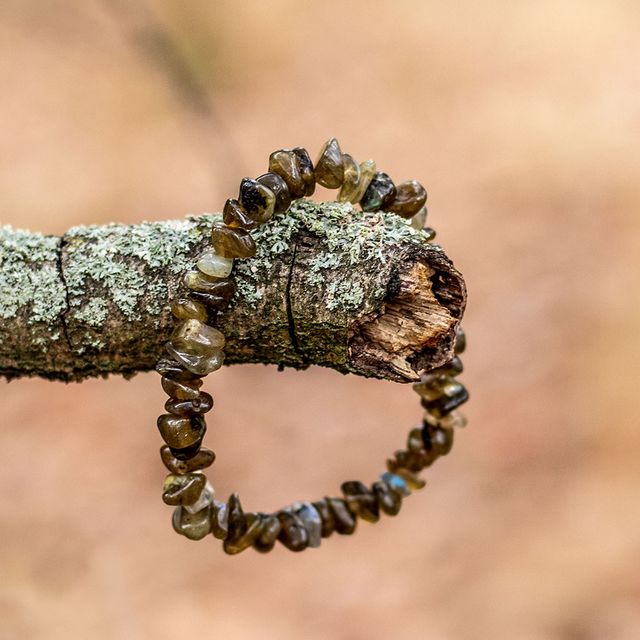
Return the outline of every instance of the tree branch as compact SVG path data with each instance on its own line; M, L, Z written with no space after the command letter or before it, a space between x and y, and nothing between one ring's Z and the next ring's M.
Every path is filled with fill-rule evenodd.
M302 368L314 363L347 372L402 381L415 380L419 371L440 365L451 356L454 333L465 307L465 282L439 246L427 243L426 232L413 230L403 219L387 214L364 214L346 204L297 201L286 214L278 215L253 233L259 250L252 260L238 261L234 271L238 292L231 307L220 317L217 325L227 336L226 363L259 362ZM177 221L72 228L60 238L2 227L0 231L0 374L7 377L36 376L70 381L112 373L128 375L153 368L174 325L167 305L181 287L181 274L193 267L195 255L207 244L214 216L208 215Z

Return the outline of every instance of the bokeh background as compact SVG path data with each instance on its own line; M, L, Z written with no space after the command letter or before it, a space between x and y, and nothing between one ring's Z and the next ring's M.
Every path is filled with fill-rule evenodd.
M331 134L357 158L374 157L393 177L422 179L430 192L430 223L467 280L470 294L465 324L470 340L463 381L472 389L468 428L458 433L454 452L428 472L429 488L406 502L402 514L347 538L331 538L318 553L225 556L213 541L194 544L173 534L160 494L162 475L155 418L163 398L155 373L68 385L28 379L1 385L0 474L0 639L4 640L91 638L366 639L627 640L640 638L640 453L639 404L640 106L639 4L634 1L449 2L299 1L3 0L0 6L0 221L54 234L78 224L166 219L218 209L242 176L263 173L271 149L302 144L314 154ZM314 369L299 373L249 365L226 369L208 384L218 401L208 440L220 455L212 474L221 497L240 490L245 507L266 509L335 491L345 477L372 479L418 417L417 401L407 387Z

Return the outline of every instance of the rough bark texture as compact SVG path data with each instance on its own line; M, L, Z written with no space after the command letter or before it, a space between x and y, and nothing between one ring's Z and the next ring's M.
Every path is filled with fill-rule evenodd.
M315 363L341 371L402 381L415 380L419 371L437 366L450 357L454 332L465 308L465 287L462 278L439 246L427 242L427 233L413 230L403 219L387 214L364 214L347 204L297 201L286 214L277 216L253 234L259 247L255 259L238 262L234 271L238 292L230 309L220 317L217 326L227 335L226 363L260 362L301 368ZM5 228L0 228L0 374L7 377L30 376L69 380L112 373L128 374L153 368L174 325L167 306L180 288L181 274L193 267L195 255L207 243L214 214L178 221L73 228L60 238Z

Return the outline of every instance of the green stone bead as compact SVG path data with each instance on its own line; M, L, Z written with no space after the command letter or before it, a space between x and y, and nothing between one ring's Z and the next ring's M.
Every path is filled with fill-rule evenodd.
M333 189L338 188L342 185L344 174L344 166L342 153L336 138L331 138L325 144L321 150L315 165L315 178L317 183L327 188Z
M233 259L224 257L220 255L213 249L206 249L199 257L196 264L197 268L206 276L218 278L226 278L231 274L233 267Z
M306 194L305 180L301 172L301 165L299 156L294 150L288 149L280 149L272 153L269 158L269 172L273 173L281 177L287 185L291 198L295 200L302 197Z
M314 194L316 184L315 179L315 173L312 161L306 149L299 147L297 147L292 150L298 159L298 167L305 186L305 196L310 196Z
M398 514L401 508L402 502L402 498L400 494L392 490L390 486L381 480L373 483L372 490L375 497L381 510L387 515L393 516Z
M181 298L172 304L171 311L175 318L179 320L184 320L192 318L196 319L202 322L206 322L207 318L207 310L200 302L187 298Z
M270 189L250 178L244 178L241 182L239 196L239 201L242 207L248 214L251 218L263 222L268 220L273 215L275 204L275 194Z
M254 542L254 547L258 552L267 553L273 549L280 533L282 526L278 517L272 514L260 514L263 519L261 532Z
M198 396L192 399L185 400L171 399L167 400L165 404L165 410L170 413L181 416L202 415L210 411L213 406L213 399L211 395L202 391Z
M167 475L164 482L162 498L165 503L172 506L193 504L199 497L206 484L206 478L203 474L197 473L189 473L184 475L171 474Z
M259 223L259 219L251 216L244 210L237 199L230 198L226 202L223 209L223 220L226 225L235 228L251 229L256 227Z
M192 400L197 398L200 394L199 390L202 384L202 380L198 378L188 381L176 380L163 376L161 380L161 384L164 391L172 398L179 400Z
M214 224L211 235L213 248L216 254L226 259L231 259L236 258L245 259L255 255L256 247L254 240L246 230L238 228L232 228L223 224Z
M383 172L377 172L373 177L363 196L359 202L364 212L372 212L380 210L386 210L395 197L396 191L395 185L389 176Z
M411 218L411 227L417 230L423 230L425 226L428 212L426 207L421 207L423 208ZM435 237L435 231L432 238L430 236L429 241Z
M344 169L343 178L343 182L338 195L337 200L341 202L351 202L353 197L356 195L360 181L360 167L353 158L348 154L344 153L342 154Z
M172 518L172 524L175 531L191 540L200 540L207 536L211 530L211 508L208 506L197 512L192 514L183 507L179 506L174 511Z
M165 445L160 450L161 459L166 468L170 471L175 474L183 475L187 473L204 469L212 465L215 460L215 453L209 449L205 448L201 448L196 455L188 460L180 460L174 456L169 446Z
M334 519L335 531L340 534L347 535L354 533L357 525L357 520L355 515L349 508L345 500L338 498L325 498L327 502Z
M350 510L358 515L364 520L374 523L379 520L379 507L376 498L366 485L359 481L348 481L341 484L341 489L344 494Z
M292 201L291 193L287 184L281 176L272 172L268 172L258 177L256 181L268 188L275 194L276 201L275 202L274 213L282 213L287 211Z
M322 522L321 535L323 538L328 537L335 531L335 520L328 504L327 499L321 499L323 500L312 502L314 507L319 514Z
M206 426L203 420L197 417L186 418L170 414L163 414L158 417L157 424L159 430L162 438L170 448L175 450L184 449L201 442L206 430Z
M395 196L388 206L388 210L406 219L410 219L415 215L424 207L427 197L427 193L423 186L416 180L408 180L397 185Z
M360 202L373 178L376 173L376 162L370 159L359 164L359 182L350 200L351 203L355 204Z
M280 511L277 515L281 524L281 528L278 539L285 547L292 551L297 552L303 551L309 545L309 536L302 520L295 514L288 511Z

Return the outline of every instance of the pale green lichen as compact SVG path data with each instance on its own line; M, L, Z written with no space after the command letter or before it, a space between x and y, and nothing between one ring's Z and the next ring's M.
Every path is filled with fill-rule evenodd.
M42 323L51 324L58 319L66 307L65 287L61 278L58 264L60 240L59 238L21 230L16 230L9 226L1 226L0 234L0 318L7 319L15 317L20 310L29 304L28 324Z

